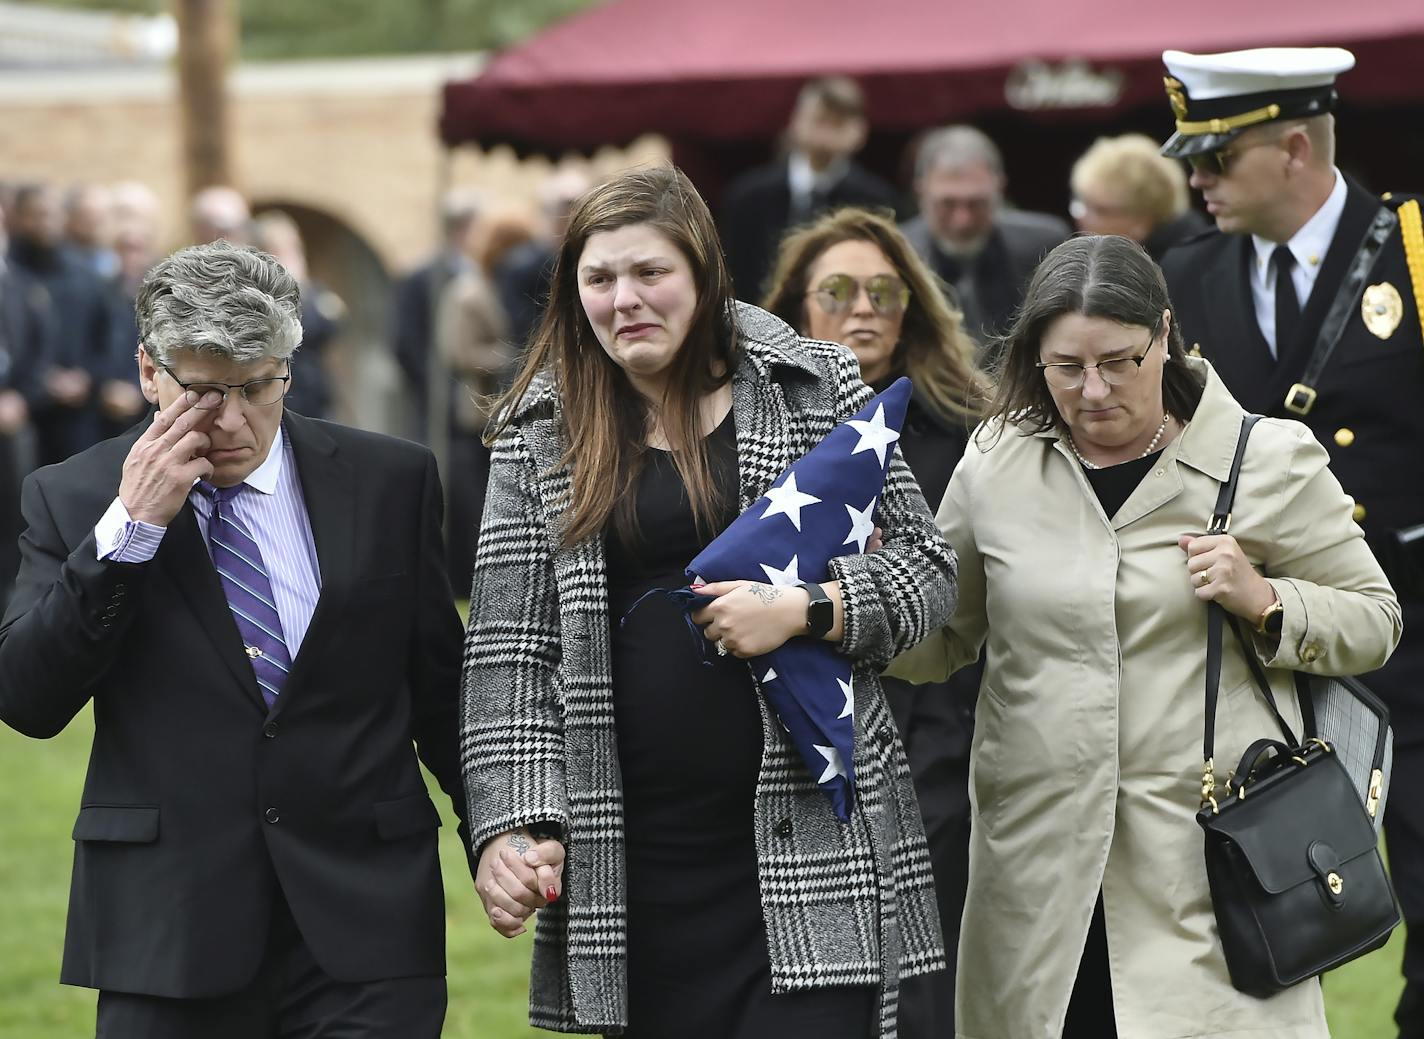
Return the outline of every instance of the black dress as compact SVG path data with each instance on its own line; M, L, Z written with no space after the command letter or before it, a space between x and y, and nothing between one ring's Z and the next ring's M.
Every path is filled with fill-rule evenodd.
M624 802L628 924L629 1039L779 1039L800 1034L861 1039L870 1034L875 992L870 988L830 989L773 997L760 897L754 831L754 798L764 745L757 691L745 661L704 652L677 606L655 595L628 612L649 589L685 587L684 567L737 515L738 471L734 421L730 412L708 440L713 482L723 502L713 531L698 532L681 479L668 453L654 451L636 487L637 533L628 544L615 532L606 537L615 717Z
M1063 1039L1113 1039L1117 1036L1102 897L1100 892L1090 925L1063 1032ZM1142 458L1098 469L1084 469L1085 474L1106 516L1110 518L1119 510L1155 464L1162 451L1158 451Z

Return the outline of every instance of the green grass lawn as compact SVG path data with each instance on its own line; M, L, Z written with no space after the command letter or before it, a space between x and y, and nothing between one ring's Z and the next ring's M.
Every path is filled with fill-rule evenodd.
M10 804L0 829L0 1037L18 1039L73 1039L93 1035L94 993L57 984L72 848L70 837L87 759L90 720L87 711L58 739L34 742L0 727L0 788L9 791ZM445 799L435 791L447 821L441 836L447 893L450 1005L445 1035L451 1039L518 1039L550 1033L536 1032L526 1025L527 975L531 936L507 942L489 929L471 885ZM1389 947L1350 965L1326 979L1326 1000L1334 1039L1388 1039L1394 1035L1390 1017L1400 986L1398 971L1403 937L1397 933Z

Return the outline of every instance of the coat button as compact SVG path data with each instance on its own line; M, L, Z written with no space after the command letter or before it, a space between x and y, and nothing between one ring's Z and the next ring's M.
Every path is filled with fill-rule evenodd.
M1352 511L1352 518L1357 523L1363 522L1367 515L1367 511L1364 505L1360 504L1356 504Z
M278 724L274 721L267 721L263 728L263 733L266 738L275 738L278 732Z
M274 824L278 822L281 816L275 807L270 807L265 810L264 817L269 824Z
M788 838L792 835L793 827L791 820L788 818L784 818L776 824L775 832L778 837L784 838Z
M1320 648L1316 643L1311 643L1302 648L1301 655L1301 659L1307 664L1315 662L1321 654Z
M1355 434L1353 430L1349 428L1343 427L1334 432L1334 441L1336 445L1342 448L1348 448L1352 446L1355 441Z

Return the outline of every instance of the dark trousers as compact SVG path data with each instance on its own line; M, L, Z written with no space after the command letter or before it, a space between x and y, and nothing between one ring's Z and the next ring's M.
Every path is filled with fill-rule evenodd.
M882 679L886 698L906 749L930 853L938 910L948 964L947 970L905 979L901 984L898 1017L899 1039L943 1039L954 1034L958 939L966 895L971 817L968 795L969 750L973 734L973 708L983 670L978 663L955 674L947 683L913 686L891 678Z
M1117 1035L1105 924L1103 901L1100 893L1092 918L1066 1018L1062 1039L1116 1039Z
M900 1039L940 1039L953 1035L958 939L967 886L968 855L971 824L969 815L966 811L959 819L945 819L941 825L932 825L926 820L940 921L944 936L948 965L946 970L905 979L900 986L899 1031Z
M1403 966L1405 987L1395 1014L1400 1039L1424 1039L1424 809L1416 798L1424 779L1424 746L1396 747L1384 828L1392 879L1398 895L1406 927Z
M255 980L241 991L226 996L201 999L179 999L106 991L99 992L96 1039L364 1039L439 1039L445 1015L447 998L445 977L415 977L359 983L344 983L327 976L318 966L301 937L284 902L279 897L264 958Z
M738 1005L729 1008L726 1020L720 1024L686 1018L669 1030L637 1028L636 1024L623 1034L623 1039L788 1039L805 1036L817 1039L868 1039L877 1033L876 1018L878 992L874 987L862 986L817 989L772 995L768 974L761 984L747 990Z

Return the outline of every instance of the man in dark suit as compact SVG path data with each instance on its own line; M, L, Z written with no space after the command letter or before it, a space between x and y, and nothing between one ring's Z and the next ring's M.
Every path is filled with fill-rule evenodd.
M1424 499L1414 478L1424 446L1424 340L1419 307L1424 290L1424 247L1411 261L1409 239L1422 242L1419 201L1387 196L1383 203L1334 167L1335 77L1355 64L1351 53L1335 48L1288 48L1217 55L1163 54L1178 130L1162 151L1192 163L1191 185L1202 192L1217 227L1168 251L1163 261L1176 316L1190 350L1206 356L1246 410L1305 422L1330 453L1332 468L1356 502L1355 516L1399 596L1404 613L1404 637L1387 666L1363 679L1389 703L1396 736L1394 768L1385 824L1392 873L1408 925L1404 962L1406 989L1396 1015L1402 1038L1424 1037L1424 805L1409 793L1424 785Z
M894 187L855 163L852 157L864 147L868 130L863 94L853 79L835 77L809 80L800 91L786 133L788 152L784 159L743 173L727 189L719 228L736 298L749 301L760 300L783 233L790 227L805 223L826 210L844 206L895 209L898 201Z
M181 250L150 271L137 298L141 390L158 409L151 422L31 476L25 486L21 569L0 634L0 719L30 737L53 737L92 701L95 737L74 836L76 845L62 982L99 989L98 1035L180 1039L326 1034L399 1038L439 1036L445 1010L444 911L436 839L439 818L419 772L424 761L465 819L458 760L456 707L461 635L440 549L441 494L433 460L424 448L283 412L291 355L300 341L299 290L290 275L267 254L222 243Z
M0 242L0 609L7 600L19 564L18 541L21 520L19 503L21 480L33 465L34 447L29 425L31 410L45 401L38 375L44 346L50 340L44 324L49 300L45 291L5 260L3 242ZM0 209L0 225L4 215Z
M16 193L10 220L9 262L40 290L35 297L43 301L50 338L38 363L37 381L42 392L31 415L38 436L40 461L57 462L97 442L103 436L97 388L110 370L109 353L112 342L110 315L101 281L86 265L70 255L62 243L62 210L58 193L52 186L24 185Z
M963 311L965 328L982 346L1005 330L1033 271L1043 256L1070 235L1067 223L1052 215L1003 208L1006 179L1000 152L988 136L971 126L950 126L933 131L923 139L916 154L915 189L920 214L900 228L923 259L955 293L952 301Z
M478 220L479 210L476 197L467 191L451 190L441 201L443 240L438 252L402 278L396 288L392 339L395 358L406 378L415 405L417 437L423 442L441 439L448 419L444 405L437 406L432 417L429 398L432 387L431 359L434 354L435 314L442 291L457 277L474 266L469 250ZM446 375L437 367L436 378L448 383ZM438 423L442 432L435 431Z

